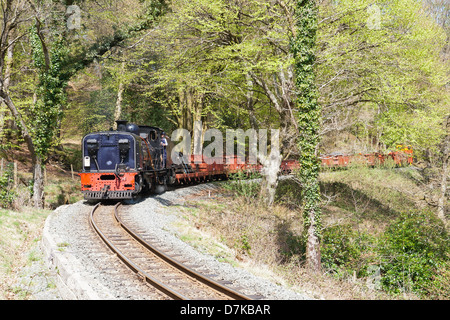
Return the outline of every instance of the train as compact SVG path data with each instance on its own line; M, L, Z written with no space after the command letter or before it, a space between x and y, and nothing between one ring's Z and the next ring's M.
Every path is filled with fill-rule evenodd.
M389 163L398 167L411 165L413 162L413 148L409 145L397 145L395 151L392 151L386 154L377 152L352 154L336 152L319 156L322 167L329 168L344 168L354 164L359 164L373 167L377 166L386 165Z
M172 152L174 144L161 128L152 126L134 124L124 120L117 120L117 130L110 130L86 134L82 139L82 169L79 174L81 182L81 190L86 200L132 199L143 192L155 190L159 186L179 185L227 179L231 175L241 171L246 173L261 172L262 164L249 164L235 156L223 156L222 161L206 162L202 155L192 155L188 157L179 152L174 152L177 161L173 161ZM412 150L405 159L403 151L384 156L374 154L353 156L341 154L332 154L319 157L323 167L335 168L348 166L351 162L362 157L369 166L382 162L389 157L393 158L396 164L400 164L412 162ZM280 168L280 174L289 174L298 169L299 165L298 160L282 160Z

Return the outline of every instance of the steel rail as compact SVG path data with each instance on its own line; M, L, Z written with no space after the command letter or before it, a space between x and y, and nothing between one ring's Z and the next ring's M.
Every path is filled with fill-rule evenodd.
M148 274L140 268L124 255L107 237L100 229L95 222L94 217L94 213L100 205L99 202L93 209L90 214L89 220L90 224L93 228L112 251L116 253L119 258L132 270L145 280L146 282L155 287L174 299L189 300L188 298L164 284L155 278ZM115 206L115 211L117 208L121 203L120 202Z
M235 300L252 300L252 298L242 294L230 288L225 286L210 278L201 274L177 261L159 250L155 247L150 244L128 227L120 218L118 212L118 208L121 203L118 203L115 207L115 219L124 230L137 241L143 246L159 257L167 263L184 273L197 280L218 292L227 296Z

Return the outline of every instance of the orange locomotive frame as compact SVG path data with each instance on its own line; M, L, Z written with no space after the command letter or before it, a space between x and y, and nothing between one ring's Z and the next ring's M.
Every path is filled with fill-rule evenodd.
M135 176L138 175L138 172L128 172L122 173L118 176L116 173L102 172L97 173L93 172L89 172L85 173L79 173L81 180L81 191L91 191L95 192L104 191L135 191Z

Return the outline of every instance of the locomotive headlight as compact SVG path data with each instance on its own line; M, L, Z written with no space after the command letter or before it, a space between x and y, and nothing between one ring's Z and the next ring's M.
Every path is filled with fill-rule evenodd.
M84 159L84 167L90 167L90 158L89 156L85 156Z

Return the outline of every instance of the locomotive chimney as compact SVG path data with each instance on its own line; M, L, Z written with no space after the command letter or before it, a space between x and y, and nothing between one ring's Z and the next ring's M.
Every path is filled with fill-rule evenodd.
M126 125L128 121L126 120L116 120L117 127L117 131L126 131Z

